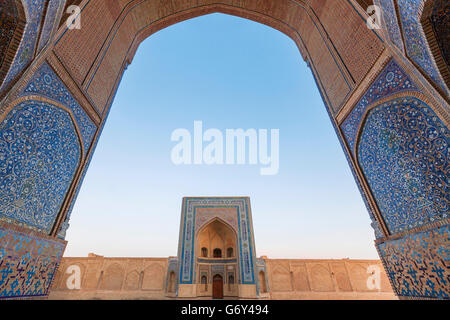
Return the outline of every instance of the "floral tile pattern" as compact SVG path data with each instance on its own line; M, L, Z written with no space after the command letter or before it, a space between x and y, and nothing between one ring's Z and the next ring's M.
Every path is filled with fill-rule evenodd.
M51 230L80 162L81 154L81 148L78 136L70 116L67 112L57 107L38 101L29 100L20 104L13 109L0 124L0 217L4 217L18 221L37 228L47 233Z
M446 218L449 212L449 204L450 184L448 180L448 173L450 169L449 153L450 137L450 132L429 106L419 99L410 97L403 97L384 103L372 109L367 116L358 145L358 160L387 226L391 233L398 233Z

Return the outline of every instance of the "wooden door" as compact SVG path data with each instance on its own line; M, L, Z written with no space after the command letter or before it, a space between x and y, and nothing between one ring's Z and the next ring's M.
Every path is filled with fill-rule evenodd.
M213 299L223 299L223 280L222 276L218 275L215 275L213 278Z

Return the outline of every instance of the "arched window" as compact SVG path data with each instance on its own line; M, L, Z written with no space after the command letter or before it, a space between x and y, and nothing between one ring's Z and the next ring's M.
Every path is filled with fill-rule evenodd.
M201 278L201 283L203 286L204 291L207 291L208 290L207 285L208 287L207 282L207 278L204 274Z
M213 253L213 257L216 258L220 258L222 257L222 253L221 249L217 248L215 249L214 249Z
M232 249L231 247L227 249L227 256L228 258L233 257L233 247Z
M207 248L203 247L201 250L201 253L202 257L206 257L208 256L208 252Z

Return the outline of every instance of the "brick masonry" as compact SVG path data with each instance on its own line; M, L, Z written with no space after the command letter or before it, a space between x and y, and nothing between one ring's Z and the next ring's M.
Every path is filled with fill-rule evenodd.
M384 270L379 260L327 259L270 259L263 257L266 267L266 292L261 294L260 298L267 299L396 299ZM167 271L169 258L111 258L90 254L89 257L71 257L63 258L53 283L49 299L171 299L176 298L168 291L168 282ZM369 277L379 270L380 274L379 287L368 288L367 284ZM80 273L80 289L72 289L75 272L72 266L77 266Z

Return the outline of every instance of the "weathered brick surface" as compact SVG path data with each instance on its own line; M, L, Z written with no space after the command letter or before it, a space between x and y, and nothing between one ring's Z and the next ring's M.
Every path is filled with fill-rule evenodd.
M98 1L90 1L88 5L81 11L81 29L68 30L57 43L54 50L56 54L70 72L74 80L81 84L103 45L106 38L110 30L120 13L124 1L111 1L102 0Z

